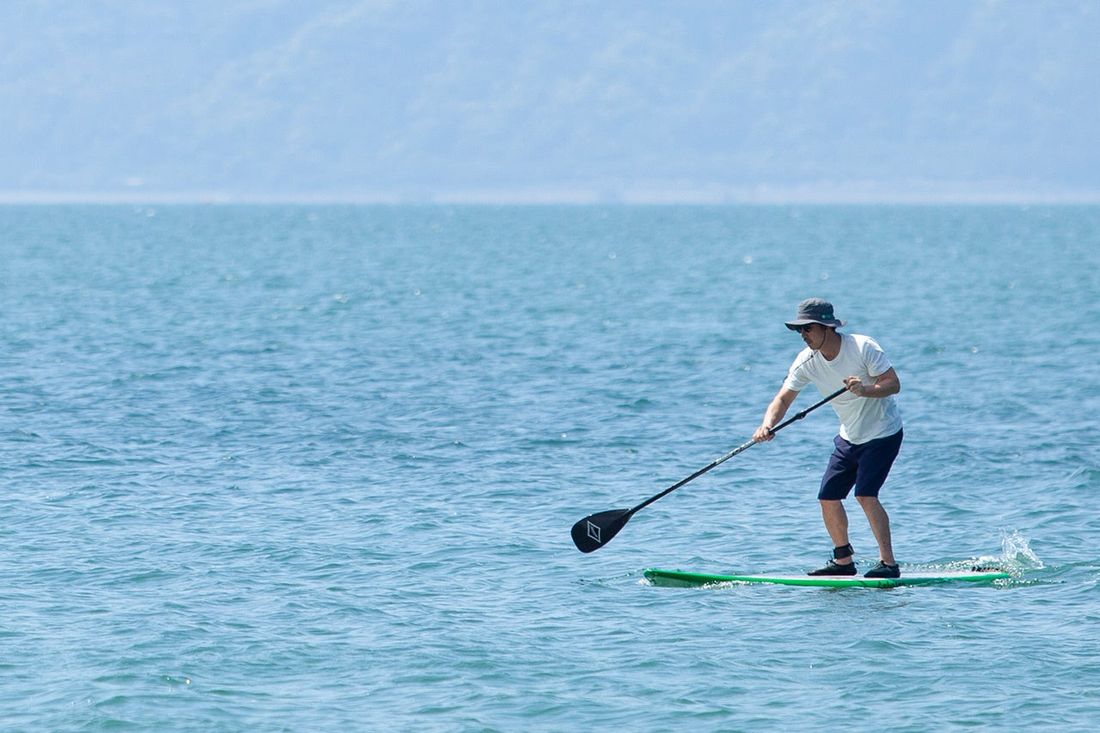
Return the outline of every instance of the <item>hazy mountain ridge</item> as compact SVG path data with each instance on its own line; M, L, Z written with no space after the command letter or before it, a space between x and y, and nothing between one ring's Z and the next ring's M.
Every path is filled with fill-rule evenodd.
M235 4L132 2L14 4L4 8L0 72L0 191L216 193L227 195L439 196L472 191L590 191L613 196L631 193L809 190L1095 193L1100 190L1099 124L1100 12L1089 2L1015 3L979 2L683 3L333 2L313 4L260 0Z

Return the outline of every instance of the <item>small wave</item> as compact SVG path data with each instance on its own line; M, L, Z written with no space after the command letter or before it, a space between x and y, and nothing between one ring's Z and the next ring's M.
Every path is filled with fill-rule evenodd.
M620 404L618 407L622 410L637 412L642 412L654 406L654 402L646 398L640 398L630 402Z

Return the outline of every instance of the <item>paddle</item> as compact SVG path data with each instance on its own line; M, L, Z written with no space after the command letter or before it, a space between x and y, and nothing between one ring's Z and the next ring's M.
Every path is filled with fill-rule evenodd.
M625 525L635 513L759 442L754 439L739 446L689 476L632 508L605 511L587 516L574 524L571 530L571 536L577 548L584 553L593 552L609 542ZM847 391L846 387L840 389L771 429L773 434L825 404Z

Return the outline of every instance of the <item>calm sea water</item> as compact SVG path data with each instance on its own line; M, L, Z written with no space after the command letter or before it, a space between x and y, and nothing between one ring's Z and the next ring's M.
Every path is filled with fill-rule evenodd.
M1095 730L1100 724L1100 547L1097 356L1100 338L1100 208L898 207L47 207L0 207L0 467L0 726L3 730L292 731L318 730L557 731L616 726L624 730ZM978 559L1002 561L1017 577L1005 585L844 591L759 586L674 591L644 584L643 568L802 572L830 554L814 496L837 420L826 408L640 512L612 543L588 557L572 548L568 528L584 514L636 504L748 439L801 343L781 323L809 295L830 297L853 331L877 337L900 373L907 442L881 498L893 516L897 557L911 568L962 567ZM876 552L866 521L850 506L857 559L868 567Z

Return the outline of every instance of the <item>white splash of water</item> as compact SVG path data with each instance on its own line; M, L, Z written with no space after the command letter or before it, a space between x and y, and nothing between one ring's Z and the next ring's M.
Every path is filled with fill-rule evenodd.
M1022 569L1044 569L1044 564L1030 546L1028 539L1017 530L1011 531L1005 531L1002 537L1002 554L1006 561L1018 566Z
M979 563L994 564L1015 575L1030 570L1036 570L1044 568L1044 564L1030 546L1028 538L1017 530L1002 530L1002 548L1000 556L988 556L980 558Z

